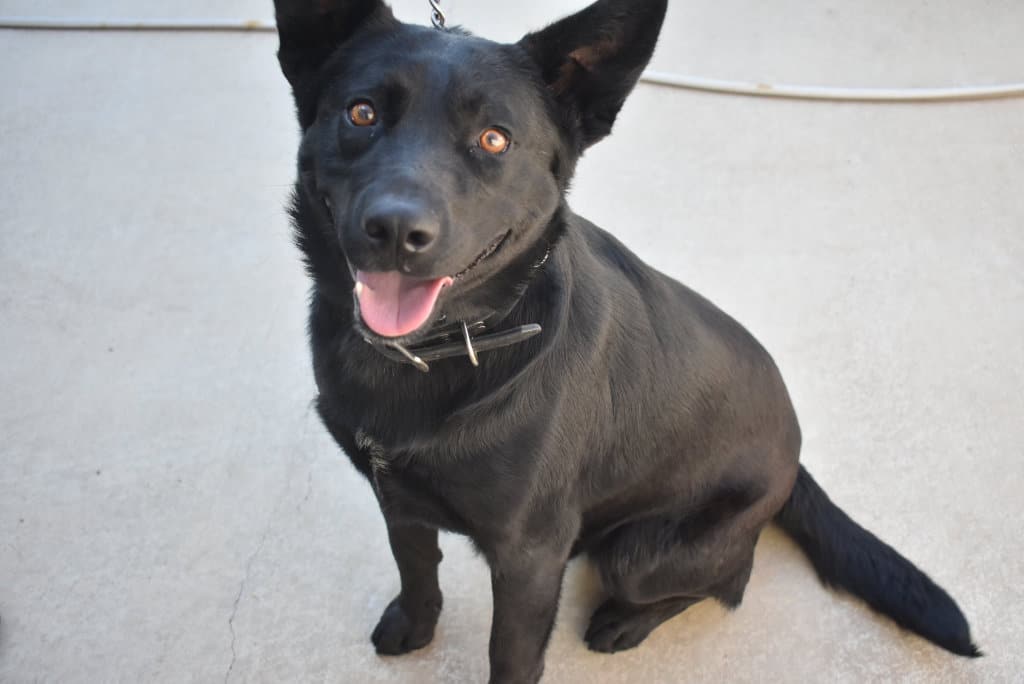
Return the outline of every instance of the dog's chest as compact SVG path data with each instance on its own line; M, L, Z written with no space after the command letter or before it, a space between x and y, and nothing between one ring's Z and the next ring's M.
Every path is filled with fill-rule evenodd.
M357 430L355 436L357 445L369 464L372 484L381 506L387 513L389 520L421 524L470 535L472 531L462 512L457 491L453 491L439 482L439 472L409 459L399 459L387 451L383 443L363 430Z

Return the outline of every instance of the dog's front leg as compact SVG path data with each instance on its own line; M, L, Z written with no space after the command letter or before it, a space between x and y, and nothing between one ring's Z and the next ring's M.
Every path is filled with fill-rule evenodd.
M494 608L489 650L491 684L535 684L542 676L544 653L556 615L561 585L570 549L553 546L514 548L509 545L490 555L492 585Z
M425 646L432 640L442 604L442 596L439 586L437 569L442 557L438 544L438 533L436 529L414 524L398 524L388 521L389 542L400 574L401 588L399 595L388 605L372 635L372 640L378 653L392 655L402 654Z

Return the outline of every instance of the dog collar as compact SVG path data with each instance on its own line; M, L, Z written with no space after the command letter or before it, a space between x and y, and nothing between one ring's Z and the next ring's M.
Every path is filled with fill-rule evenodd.
M480 335L474 337L470 330L483 331L485 327L483 322L477 322L471 326L463 322L452 329L434 335L425 343L411 347L407 347L397 343L370 343L379 353L394 361L410 364L422 372L429 372L430 368L427 362L466 355L474 367L479 365L478 353L496 349L524 341L540 333L543 329L537 324L530 324L513 327L508 330ZM457 335L461 336L461 340L452 340Z

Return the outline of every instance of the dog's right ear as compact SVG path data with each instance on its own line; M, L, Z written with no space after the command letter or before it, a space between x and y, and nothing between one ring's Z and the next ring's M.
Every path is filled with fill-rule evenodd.
M305 129L312 121L309 103L310 89L320 69L335 50L359 31L374 25L380 26L397 23L389 7L381 0L275 0L275 13L280 43L278 57L283 73L292 86L298 106L300 123Z

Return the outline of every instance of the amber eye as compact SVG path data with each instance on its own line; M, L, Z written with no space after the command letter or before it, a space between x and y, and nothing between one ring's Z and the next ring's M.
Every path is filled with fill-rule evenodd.
M349 110L349 117L352 123L357 126L370 126L375 124L377 119L376 112L372 105L366 102L360 102L351 106Z
M495 128L487 128L480 136L479 143L482 149L491 154L500 154L506 151L510 145L510 141L507 135L500 130Z

